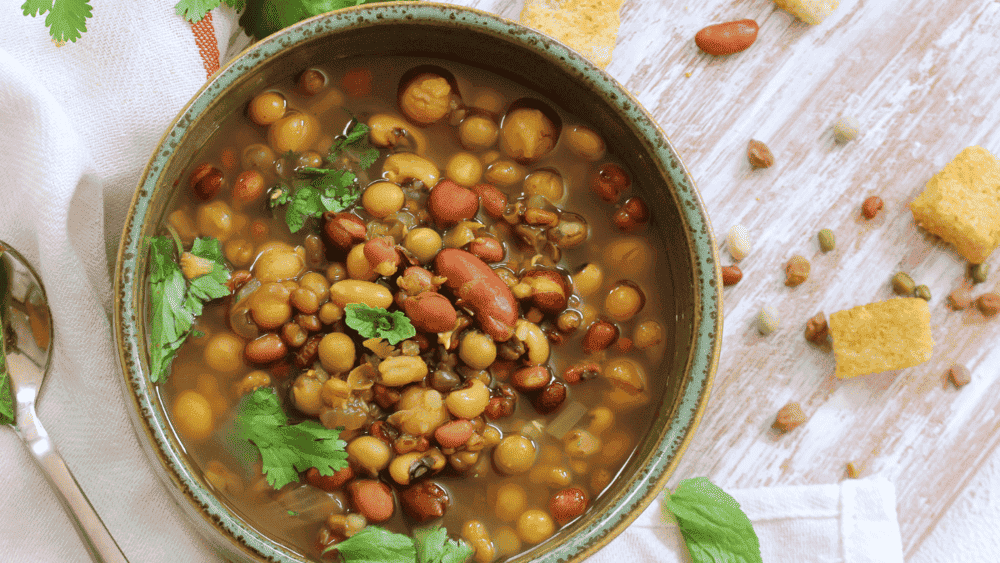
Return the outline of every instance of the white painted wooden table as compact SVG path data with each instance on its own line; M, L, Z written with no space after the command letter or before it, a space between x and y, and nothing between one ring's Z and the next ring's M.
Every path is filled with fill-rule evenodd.
M725 328L721 359L709 408L671 483L702 474L724 487L833 483L846 477L845 463L854 461L865 475L879 474L895 482L904 555L913 560L938 525L967 516L948 511L958 498L975 513L990 491L975 490L991 480L983 472L999 441L1000 319L987 320L977 311L952 312L946 305L946 295L967 281L967 265L954 249L916 226L907 207L931 176L966 146L979 144L1000 155L1000 2L993 0L842 0L840 8L820 26L808 26L765 0L627 0L618 41L608 72L630 89L664 129L698 184L719 240L735 222L748 226L755 248L741 263L743 282L725 289ZM890 298L890 278L900 269L930 288L934 351L931 361L913 368L843 381L835 378L832 352L805 341L802 331L809 316ZM747 51L718 59L701 53L692 42L694 34L707 24L752 17L761 25L757 42ZM771 429L776 411L789 400L801 403L810 421L785 436ZM784 287L784 262L795 253L812 261L810 280L795 288ZM835 145L830 127L841 113L859 118L863 134L848 145ZM777 162L766 170L751 170L744 153L751 137L767 143ZM761 337L753 318L764 305L775 306L783 321L780 330ZM459 2L517 20L521 2L484 0ZM945 380L945 371L956 362L972 370L972 383L958 390ZM860 217L861 202L871 194L886 201L882 214L870 221ZM995 272L972 295L1000 288L1000 252L987 261ZM837 250L822 254L815 234L824 227L836 231ZM723 249L723 264L732 263Z

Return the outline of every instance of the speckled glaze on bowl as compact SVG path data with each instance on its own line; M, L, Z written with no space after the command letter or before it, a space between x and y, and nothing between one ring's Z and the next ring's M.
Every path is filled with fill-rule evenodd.
M668 328L674 345L664 358L659 375L668 381L650 430L612 488L597 500L592 510L546 542L514 560L550 562L579 561L601 548L620 532L659 494L692 436L708 400L721 342L722 318L718 260L708 217L692 180L662 131L620 84L571 49L542 34L484 12L442 4L409 2L367 5L309 19L255 44L216 74L188 104L168 130L151 159L138 186L123 233L115 276L115 329L133 423L159 475L198 528L227 558L251 561L302 562L311 559L261 534L217 497L185 455L168 422L159 392L149 381L146 325L147 261L144 242L156 233L181 175L195 152L231 112L240 111L252 94L291 75L315 61L360 54L401 54L444 58L483 67L540 91L566 110L588 118L620 156L653 212L654 224L664 242L669 275L661 287L676 314Z

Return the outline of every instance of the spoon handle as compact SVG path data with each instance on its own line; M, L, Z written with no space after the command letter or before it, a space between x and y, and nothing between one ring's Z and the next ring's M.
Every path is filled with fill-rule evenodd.
M33 406L25 409L23 403L18 410L18 431L38 466L42 469L47 480L53 488L93 560L98 563L129 563L75 479L40 422Z

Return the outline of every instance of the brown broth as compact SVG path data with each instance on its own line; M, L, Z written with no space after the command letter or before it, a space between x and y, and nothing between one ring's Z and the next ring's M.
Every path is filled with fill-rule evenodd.
M564 252L558 266L570 274L588 261L603 266L604 284L591 297L571 299L571 308L603 310L603 295L620 279L630 279L643 289L647 303L635 318L619 324L622 338L632 338L634 326L645 320L657 320L667 332L662 343L646 350L608 350L589 355L579 348L585 326L551 346L550 366L556 376L583 359L602 362L618 357L632 358L646 370L647 389L634 399L602 377L570 386L567 401L551 415L540 416L525 397L519 398L514 416L489 422L505 435L522 431L537 420L542 428L561 414L571 402L579 402L588 409L605 404L615 413L614 425L601 435L604 447L574 469L561 441L536 427L537 436L531 436L539 448L537 465L550 464L564 468L570 484L587 490L592 507L625 463L650 426L668 375L660 369L661 360L673 342L668 330L674 317L666 256L653 228L648 226L627 237L610 223L617 205L602 202L588 187L599 165L616 161L612 146L605 157L592 164L575 156L562 140L549 155L530 165L529 169L554 168L562 174L568 194L560 208L586 217L591 233L586 244ZM300 481L277 492L261 486L259 457L234 446L233 413L239 400L234 391L235 383L257 367L245 364L232 374L221 373L204 364L204 346L212 335L227 332L228 298L208 305L196 326L206 336L189 339L176 357L169 381L159 388L165 405L172 405L181 391L196 389L212 403L216 431L205 441L182 440L189 456L225 500L255 528L310 557L318 557L317 537L329 513L351 509L345 494L324 492ZM487 86L499 92L507 103L526 96L551 104L543 95L483 70L448 61L397 57L390 59L350 59L316 67L326 74L329 85L337 89L345 72L356 67L374 70L372 95L362 98L346 97L344 107L363 121L376 112L400 116L396 100L397 84L408 69L430 63L454 73L463 99L471 99L472 92ZM449 467L430 478L448 490L452 504L440 523L456 538L468 520L482 521L492 538L501 527L515 527L513 522L500 521L494 509L497 488L508 482L520 483L527 491L528 507L546 510L550 495L564 486L541 483L536 475L503 476L491 465L488 446L473 469L461 475ZM248 145L267 142L266 127L256 125L244 114L234 115L203 148L189 168L206 161L223 170L229 187L242 168L239 157ZM309 228L291 235L280 214L275 219L262 200L243 207L233 204L234 213L268 226L270 239L299 245ZM421 130L429 140L428 158L436 162L443 173L449 155L464 150L447 118ZM273 87L287 98L289 106L308 110L312 104L323 104L330 87L313 97L302 96L294 83ZM319 115L324 135L341 135L351 118L342 108L332 107ZM608 248L631 237L647 259L610 260ZM272 377L292 422L302 420L286 396L299 370L293 367L285 378ZM405 534L416 525L400 511L398 500L395 515L380 526ZM194 217L201 202L184 189L172 206ZM583 120L557 107L565 131ZM225 169L224 150L236 150L237 168ZM383 148L380 159L368 172L375 180L387 151ZM272 169L265 177L268 187L280 179ZM232 200L228 186L214 200ZM519 185L505 191L512 199L518 195ZM574 427L586 427L589 417L585 414ZM595 476L602 472L608 476L607 483ZM533 547L522 542L521 552ZM382 480L392 484L384 470Z

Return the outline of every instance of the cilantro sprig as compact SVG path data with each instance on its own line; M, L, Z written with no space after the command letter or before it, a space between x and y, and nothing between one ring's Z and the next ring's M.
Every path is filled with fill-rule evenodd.
M151 318L150 323L150 380L154 383L161 383L166 381L170 364L180 347L192 332L195 319L201 314L205 302L226 296L231 292L226 284L229 278L229 271L224 262L220 240L210 237L196 238L190 251L175 257L175 245L171 237L151 237L149 244ZM200 266L205 272L188 280L178 261L186 257Z
M474 554L473 548L463 541L456 541L448 538L447 530L439 526L414 530L412 539L405 535L390 532L377 526L368 526L353 536L327 548L324 552L338 551L345 563L464 563Z
M44 22L52 38L58 45L67 41L74 42L86 31L86 20L92 16L92 8L87 0L25 0L21 7L23 15L35 17L49 12Z
M260 387L243 399L238 408L236 423L237 437L253 444L260 453L263 471L269 484L276 490L299 480L299 473L314 467L324 476L330 476L347 466L346 442L339 439L340 430L327 428L315 420L310 420L291 425L274 391L268 387Z
M399 311L390 312L383 308L372 307L358 303L346 305L344 319L346 324L365 338L385 338L391 345L395 345L402 341L416 335L416 330L403 312Z
M762 563L759 541L750 521L735 499L703 476L683 480L672 494L668 493L665 509L675 517L692 559L696 563L709 563L717 561L729 561L735 563Z

